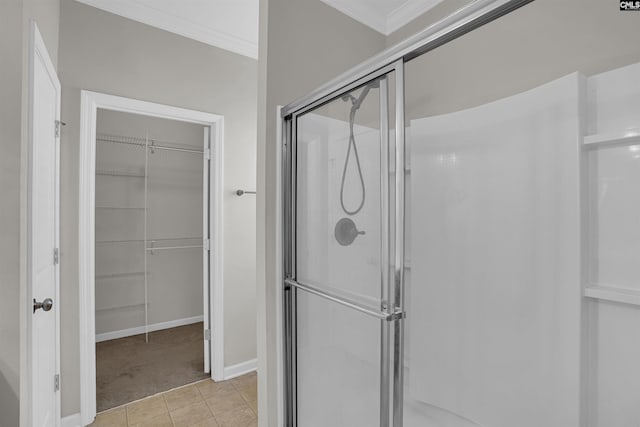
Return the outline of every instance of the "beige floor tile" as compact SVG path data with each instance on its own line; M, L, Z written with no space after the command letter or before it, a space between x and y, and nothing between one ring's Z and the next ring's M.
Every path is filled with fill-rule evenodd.
M204 401L196 385L191 385L189 386L170 391L164 394L165 400L169 411L173 411L183 407L191 405L195 403Z
M205 420L197 423L190 426L188 427L219 427L219 425L216 420L216 419L212 417Z
M258 415L258 403L256 399L255 401L251 401L247 402L249 407L253 410L256 415Z
M234 385L238 386L257 385L257 376L255 372L250 373L230 380Z
M246 408L249 409L245 401L238 392L235 391L223 394L220 394L206 400L206 402L216 418L220 415L227 412L238 410Z
M127 427L127 421L126 412L125 408L118 408L120 409L115 409L104 412L97 415L95 421L89 426L94 427Z
M189 406L186 406L170 412L175 427L187 427L204 421L210 419L213 415L204 401L201 401Z
M163 395L153 396L131 404L126 407L129 426L132 425L144 422L169 412L168 411Z
M135 424L130 424L129 427L173 427L173 422L168 412L155 417L147 419L139 423Z
M130 404L122 408L100 413L92 427L165 427L257 427L257 402L255 398L256 383L254 378L244 376L242 380L233 382L222 382L204 381Z
M234 391L235 389L234 385L230 381L220 382L215 382L211 380L208 380L197 383L196 385L205 400L221 393L227 393L230 391Z
M244 385L235 385L236 388L243 398L248 402L257 400L257 385L255 384L248 384Z
M220 427L252 427L257 425L257 418L254 412L250 408L246 407L241 409L229 412L228 412L215 417Z

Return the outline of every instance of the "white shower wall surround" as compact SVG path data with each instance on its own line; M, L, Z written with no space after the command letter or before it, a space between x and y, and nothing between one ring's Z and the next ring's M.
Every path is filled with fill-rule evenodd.
M463 111L411 120L407 128L407 188L405 296L406 301L404 427L564 427L586 425L617 427L637 426L640 415L640 340L636 339L640 325L640 191L640 138L586 147L591 134L635 135L640 129L640 63L587 78L578 72L513 96ZM380 176L372 173L380 168L379 129L354 126L367 189L366 214L353 216L358 228L367 231L345 250L333 238L333 225L343 214L337 196L348 139L348 122L312 112L299 121L298 175L298 280L314 285L331 284L331 291L374 306L379 303L377 285L380 273L380 218L371 212L379 211ZM379 425L380 325L367 316L301 291L298 295L297 352L298 426L307 427ZM347 177L346 194L357 200L359 184L352 170ZM583 413L581 395L584 390L587 410Z
M471 109L411 121L412 190L410 204L414 219L411 243L412 268L410 273L414 285L408 291L407 322L410 326L407 343L408 367L405 399L441 408L482 426L577 426L579 418L580 376L580 208L579 203L580 75L573 74L529 91ZM409 419L405 426L419 426L425 424Z
M149 150L147 164L148 183L145 193L145 156L147 150L143 146L100 141L101 136L105 139L128 140L143 144L147 138L202 151L203 147L203 126L105 110L99 110L97 123L98 133L96 164L96 327L97 341L135 334L157 329L202 321L203 266L202 262L203 154L158 150ZM149 247L190 247L182 249L147 251L145 264L145 228ZM148 313L145 319L145 306L148 302ZM147 281L147 291L145 296L145 273ZM111 138L115 135L127 138ZM145 194L147 211L145 216Z
M409 235L412 267L407 276L407 334L405 366L405 426L579 426L586 422L593 426L619 427L635 425L640 418L637 397L640 393L640 343L632 338L640 326L640 307L632 299L638 295L640 239L637 228L640 206L637 189L640 170L639 141L631 139L613 146L585 147L585 134L635 134L640 128L640 88L634 84L640 72L638 64L587 78L577 73L517 95L471 109L412 121L409 128L411 149L410 208L413 232ZM582 296L603 285L611 291L607 297L624 304ZM585 390L587 412L581 415L580 388ZM581 379L581 366L587 374Z
M640 406L637 399L640 394L640 342L637 338L640 327L640 240L639 234L640 202L638 187L640 175L640 110L640 87L638 83L640 64L635 64L588 78L587 109L587 136L583 142L602 140L587 151L588 193L585 220L588 225L586 264L588 268L585 280L586 294L594 296L588 299L589 371L589 420L596 426L636 426L640 419ZM625 141L611 145L606 140L612 135L626 136Z

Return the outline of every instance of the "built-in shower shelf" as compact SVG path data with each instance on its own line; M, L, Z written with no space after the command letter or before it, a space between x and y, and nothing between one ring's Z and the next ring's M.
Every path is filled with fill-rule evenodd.
M640 290L631 289L611 286L590 286L585 288L584 295L587 297L595 299L630 304L640 306Z
M584 137L584 145L589 148L597 148L601 146L616 145L625 145L640 144L640 129L635 129L619 132L588 135Z

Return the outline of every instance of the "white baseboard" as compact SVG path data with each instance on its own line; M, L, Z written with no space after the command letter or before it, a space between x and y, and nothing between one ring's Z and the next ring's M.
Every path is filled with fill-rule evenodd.
M193 317L180 319L152 324L148 325L149 332L172 328L200 322L203 322L203 315ZM141 326L122 330L98 334L96 334L96 342L106 341L145 333L145 327Z
M257 370L257 359L252 359L235 365L229 366L224 368L224 380L228 380L248 373Z
M61 427L82 427L81 417L80 413L76 413L62 418L61 423Z

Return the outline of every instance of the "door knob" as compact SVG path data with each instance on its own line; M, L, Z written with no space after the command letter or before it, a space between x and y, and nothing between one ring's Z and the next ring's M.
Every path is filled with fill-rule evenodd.
M35 314L36 310L41 309L46 312L51 310L53 306L53 301L51 298L47 298L43 301L38 303L34 297L33 302L33 311Z

